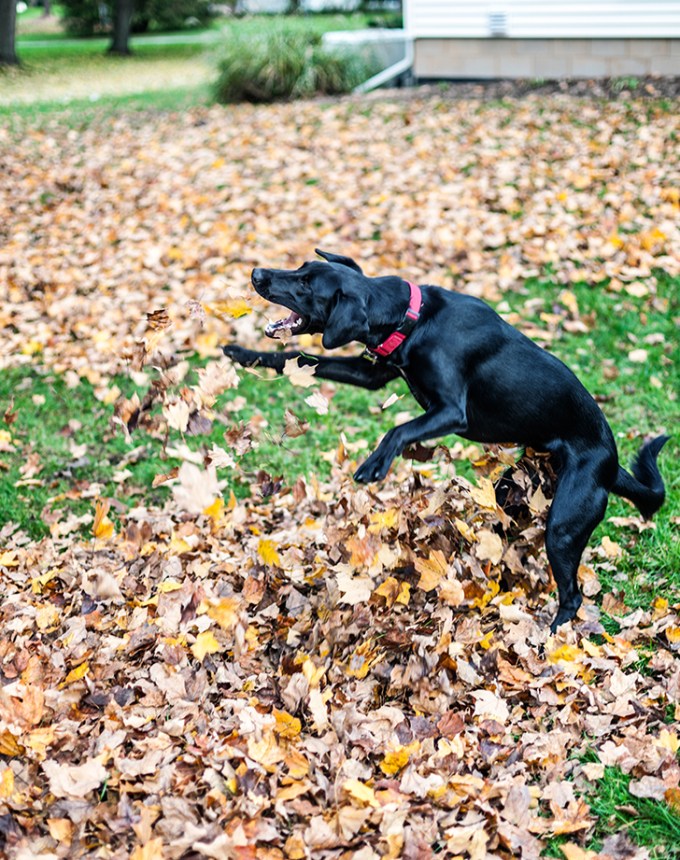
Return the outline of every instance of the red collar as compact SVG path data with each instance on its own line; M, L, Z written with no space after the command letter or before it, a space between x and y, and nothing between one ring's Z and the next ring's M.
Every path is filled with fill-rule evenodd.
M389 335L384 341L374 348L366 348L364 356L374 362L379 358L388 356L400 346L415 326L419 318L422 301L422 294L420 288L416 284L409 282L410 298L409 306L402 321L396 330Z

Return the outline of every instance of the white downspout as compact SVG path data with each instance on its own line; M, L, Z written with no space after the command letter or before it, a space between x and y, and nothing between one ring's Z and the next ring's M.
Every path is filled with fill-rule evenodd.
M413 45L413 40L408 34L407 29L405 43L405 54L404 58L373 76L366 81L359 85L354 90L355 93L367 93L377 88L410 70L413 65L414 54Z

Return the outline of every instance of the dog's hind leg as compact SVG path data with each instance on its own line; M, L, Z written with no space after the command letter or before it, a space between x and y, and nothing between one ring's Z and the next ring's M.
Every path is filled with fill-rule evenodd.
M577 576L581 556L593 531L602 520L607 506L608 492L617 468L616 459L608 457L605 461L581 463L572 463L569 456L558 471L556 491L548 516L545 539L547 555L558 590L559 602L558 611L550 630L555 633L558 626L574 618L582 602Z

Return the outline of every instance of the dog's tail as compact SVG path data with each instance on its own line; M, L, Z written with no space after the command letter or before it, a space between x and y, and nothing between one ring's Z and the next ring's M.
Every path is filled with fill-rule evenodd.
M663 504L665 497L665 487L656 462L658 454L670 437L666 435L661 435L647 442L641 447L632 464L632 475L619 465L617 477L612 489L615 493L628 499L637 507L644 518L649 519Z

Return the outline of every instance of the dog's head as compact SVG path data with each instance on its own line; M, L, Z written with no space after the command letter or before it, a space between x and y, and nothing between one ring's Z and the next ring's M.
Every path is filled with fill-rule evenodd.
M367 297L368 280L357 263L350 258L320 251L315 252L328 262L313 261L304 263L298 270L283 270L255 268L250 279L257 293L270 302L282 305L292 312L288 317L269 324L264 332L269 336L275 338L285 331L295 334L307 333L323 333L322 341L325 348L330 349L341 346L355 340L361 341L368 336Z

